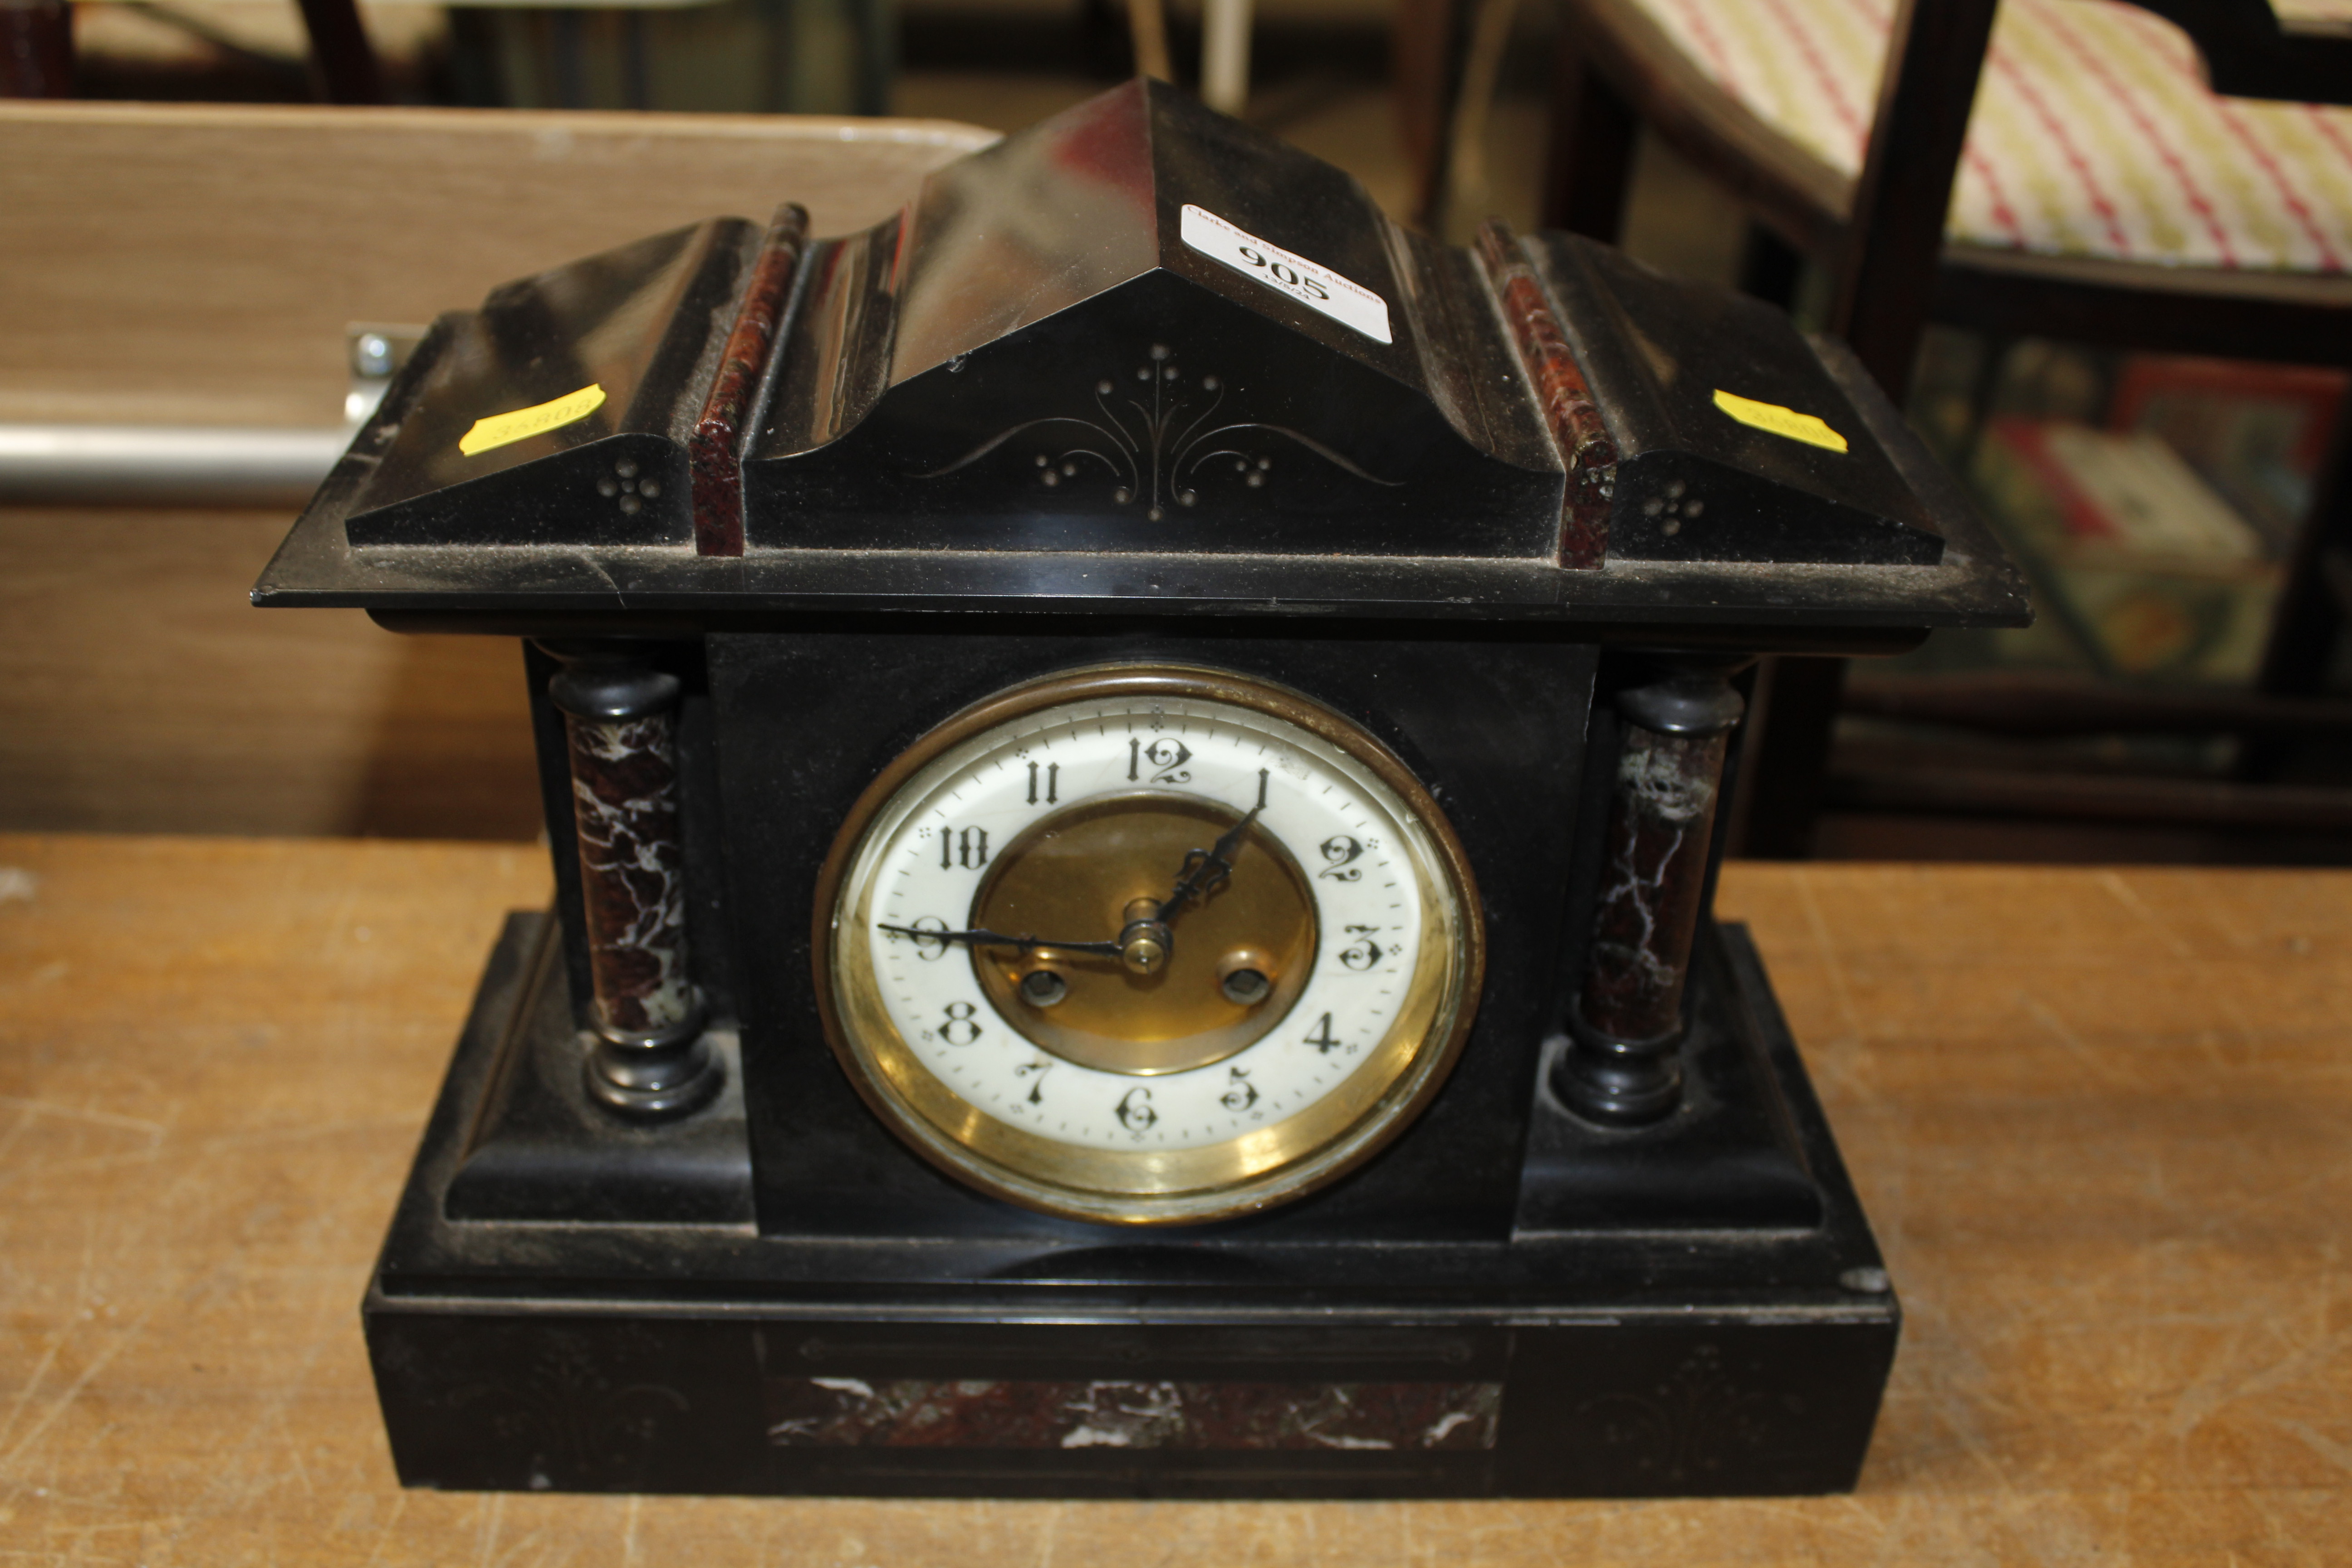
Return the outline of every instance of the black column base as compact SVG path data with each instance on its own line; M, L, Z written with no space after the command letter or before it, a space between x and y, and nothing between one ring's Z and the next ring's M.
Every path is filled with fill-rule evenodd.
M1645 1125L1662 1120L1675 1110L1682 1097L1683 1073L1678 1052L1685 1032L1683 1028L1648 1040L1624 1040L1592 1030L1572 1005L1569 1018L1570 1047L1560 1054L1549 1082L1563 1106L1580 1118L1603 1126L1626 1127Z
M656 1036L626 1037L602 1030L582 1032L585 1084L592 1096L609 1108L632 1116L659 1118L688 1114L712 1100L725 1082L725 1068L705 1037L706 1010L698 995L690 1016L674 1028Z

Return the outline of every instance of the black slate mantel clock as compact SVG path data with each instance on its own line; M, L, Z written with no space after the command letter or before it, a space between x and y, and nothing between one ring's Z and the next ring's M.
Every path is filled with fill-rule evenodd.
M866 233L816 241L790 205L767 227L719 218L518 281L437 324L267 570L257 604L359 606L399 632L495 631L524 638L559 892L551 916L513 916L496 948L363 1310L383 1411L404 1481L457 1488L1006 1495L1454 1496L1820 1491L1853 1483L1896 1342L1896 1300L1750 943L1706 912L1740 668L1759 651L1894 652L1938 627L2021 622L2020 580L1852 358L1749 300L1673 281L1567 235L1449 248L1391 225L1350 179L1154 85L1134 83L936 174L900 216Z

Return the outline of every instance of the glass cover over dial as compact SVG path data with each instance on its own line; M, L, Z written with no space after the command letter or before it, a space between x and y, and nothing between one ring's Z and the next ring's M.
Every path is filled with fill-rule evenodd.
M940 726L886 771L852 813L828 860L818 907L818 978L834 1046L863 1096L918 1151L973 1185L1046 1211L1117 1223L1194 1222L1266 1207L1328 1183L1400 1131L1441 1084L1466 1029L1481 963L1480 931L1466 864L1440 811L1411 771L1362 729L1294 692L1237 676L1162 667L1115 667L1058 677L1000 694Z

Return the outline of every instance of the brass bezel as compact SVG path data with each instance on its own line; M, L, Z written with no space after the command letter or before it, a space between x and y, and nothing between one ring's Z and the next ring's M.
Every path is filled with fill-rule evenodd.
M1255 678L1203 668L1154 663L1093 666L1024 683L991 696L941 722L891 762L860 795L837 833L816 884L813 955L818 1003L828 1042L855 1089L887 1128L928 1161L965 1184L1034 1209L1102 1224L1193 1225L1254 1212L1305 1196L1351 1172L1405 1130L1444 1084L1465 1043L1484 974L1484 932L1475 880L1460 844L1436 801L1401 759L1360 727L1304 695ZM839 910L844 882L898 793L938 757L1011 721L1070 702L1155 699L1219 702L1286 721L1373 777L1398 800L1427 920L1419 959L1393 1025L1339 1088L1292 1117L1222 1143L1171 1152L1084 1148L1053 1141L998 1121L955 1094L920 1065L891 1021L873 978L866 908Z

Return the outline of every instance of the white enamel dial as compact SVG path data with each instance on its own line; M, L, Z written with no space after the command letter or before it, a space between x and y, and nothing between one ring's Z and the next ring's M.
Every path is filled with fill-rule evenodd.
M923 1152L975 1183L1036 1206L1120 1220L1199 1219L1282 1201L1370 1153L1433 1092L1465 1023L1475 956L1475 908L1450 833L1403 766L1355 727L1280 689L1192 672L1114 668L1009 695L902 770L842 844L820 934L837 1047L867 1099ZM1118 944L1139 914L1169 952L1145 968Z

